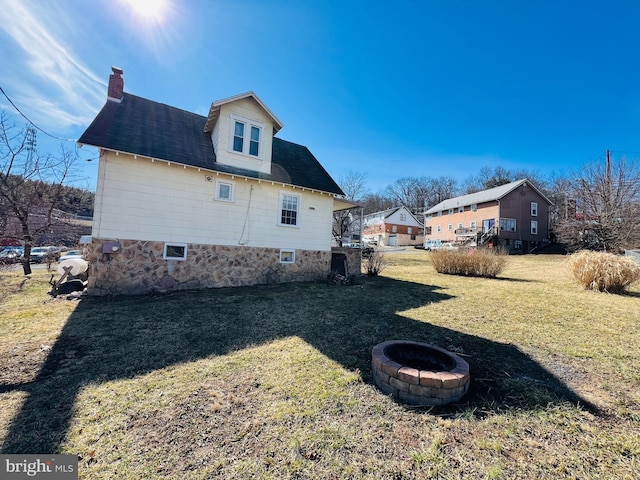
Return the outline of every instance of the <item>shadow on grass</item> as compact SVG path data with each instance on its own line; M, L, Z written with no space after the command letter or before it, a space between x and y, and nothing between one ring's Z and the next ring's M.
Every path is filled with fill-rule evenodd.
M513 345L504 344L404 317L399 312L431 303L446 301L452 297L433 286L379 278L363 280L360 284L344 287L321 284L291 284L274 287L257 287L175 293L167 296L126 298L109 301L98 299L83 299L68 320L37 376L32 382L16 385L0 385L0 391L20 390L27 393L27 398L13 422L1 453L57 453L69 427L77 394L84 386L113 380L131 378L172 365L227 353L280 338L294 336L301 338L349 370L360 369L366 382L370 380L370 354L373 346L388 339L408 339L435 344L444 348L464 351L471 368L472 385L463 405L449 406L450 411L471 409L536 408L554 401L568 401L586 404L550 373Z

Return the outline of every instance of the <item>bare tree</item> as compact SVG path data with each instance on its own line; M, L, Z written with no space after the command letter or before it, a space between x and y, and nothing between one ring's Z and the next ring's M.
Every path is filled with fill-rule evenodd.
M360 218L359 210L363 207L353 207L355 208L336 211L333 214L333 224L332 233L334 238L338 245L342 245L343 239L348 234L357 228L359 232L359 226L358 222ZM359 202L367 193L366 179L367 175L361 172L349 171L347 174L338 178L338 183L345 194L345 199L355 202Z
M493 167L483 166L478 175L468 177L464 183L463 189L464 193L468 194L497 187L511 182L526 178L536 185L539 189L544 189L546 184L537 172L530 171L525 169L515 170L510 170L500 166Z
M24 245L23 269L25 275L31 274L30 261L31 248L34 236L51 227L56 221L54 211L62 195L63 184L68 180L71 167L76 159L75 153L62 148L61 156L57 157L47 154L39 154L36 147L36 131L32 126L20 129L10 122L6 112L0 112L0 211L5 218L3 237L22 241Z
M360 202L364 205L364 213L368 214L381 211L386 210L394 206L394 201L387 195L381 193L367 194Z
M583 248L616 252L640 246L640 170L637 165L622 158L618 161L612 161L607 153L606 161L588 164L569 180L555 229L558 239L576 248Z

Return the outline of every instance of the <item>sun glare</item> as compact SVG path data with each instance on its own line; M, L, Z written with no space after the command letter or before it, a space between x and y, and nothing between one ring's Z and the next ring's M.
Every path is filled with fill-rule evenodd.
M166 14L168 4L168 0L126 0L125 2L131 9L134 15L140 18L148 21L152 21L156 23L162 23Z

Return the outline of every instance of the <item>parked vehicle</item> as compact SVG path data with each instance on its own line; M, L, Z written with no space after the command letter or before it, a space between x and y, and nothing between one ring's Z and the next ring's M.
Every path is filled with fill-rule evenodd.
M60 255L59 260L61 262L68 259L73 258L77 258L84 259L83 251L79 250L70 250L66 252L64 252Z
M57 261L59 257L59 248L52 246L45 246L43 247L34 247L31 249L30 260L31 263L41 263L49 261Z
M3 248L0 252L0 264L11 264L19 262L22 258L23 254L23 247L17 247L9 246Z
M424 246L425 250L429 251L440 246L443 242L440 240L426 240L424 244Z
M460 247L451 242L443 242L439 245L431 248L433 249L431 250L436 250L440 249L447 250L456 250Z

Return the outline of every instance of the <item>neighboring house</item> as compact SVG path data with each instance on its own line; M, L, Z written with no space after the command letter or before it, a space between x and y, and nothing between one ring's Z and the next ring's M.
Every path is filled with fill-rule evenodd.
M508 251L527 253L533 249L549 242L549 212L552 202L527 179L522 179L498 187L446 200L425 211L425 239L452 242L462 245L485 245L504 248Z
M388 246L403 246L422 245L424 241L423 230L423 225L411 212L408 208L403 206L369 214L364 216L363 229L363 238L365 242Z
M253 92L213 102L206 117L124 92L122 70L114 68L109 80L107 103L81 137L78 143L99 147L100 157L91 242L87 247L90 266L88 292L93 295L130 294L183 289L221 287L322 279L329 275L332 261L331 238L333 211L353 206L341 202L342 190L306 147L274 137L283 125ZM349 258L350 270L359 272L359 259Z

